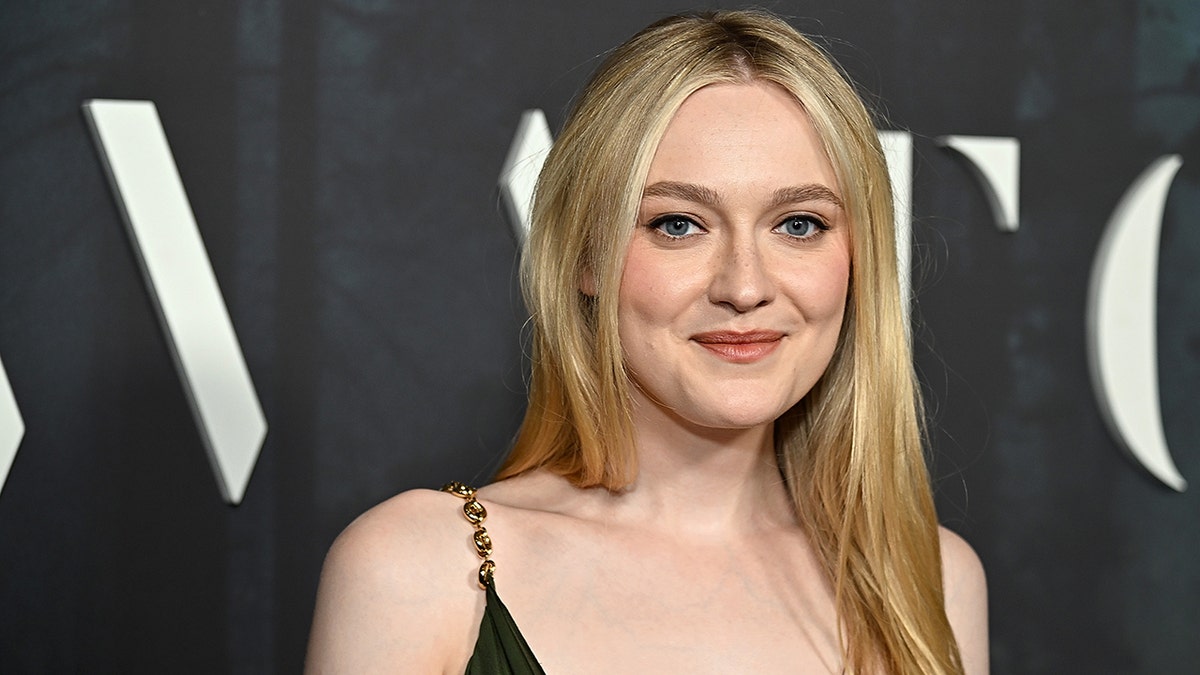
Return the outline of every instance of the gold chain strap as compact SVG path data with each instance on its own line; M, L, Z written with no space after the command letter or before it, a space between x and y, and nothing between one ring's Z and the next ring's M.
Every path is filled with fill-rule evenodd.
M475 498L476 489L459 482L452 482L443 486L441 490L466 500L463 506L463 513L466 518L474 527L473 542L476 552L483 561L478 571L478 582L482 590L492 583L495 566L495 562L491 559L492 549L492 542L483 524L487 516L486 508Z

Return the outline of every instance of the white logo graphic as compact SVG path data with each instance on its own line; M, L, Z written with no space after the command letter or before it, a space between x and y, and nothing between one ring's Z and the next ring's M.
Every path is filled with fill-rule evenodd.
M85 103L84 108L162 326L176 367L224 499L231 504L240 503L268 428L153 102L95 100Z
M532 200L537 179L553 144L553 140L543 110L531 108L522 114L514 137L500 174L499 185L512 228L519 244L523 246L530 228Z
M1177 491L1184 491L1188 485L1173 463L1164 434L1159 399L1156 341L1156 286L1159 244L1164 206L1172 180L1183 161L1176 155L1159 158L1134 181L1114 210L1104 234L1093 266L1087 313L1087 346L1093 386L1107 425L1129 454L1155 477Z
M1019 226L1019 181L1020 145L1018 139L1003 137L984 137L949 135L937 138L936 142L943 147L955 151L965 159L984 189L997 228L1006 232L1016 232Z
M153 103L95 100L84 106L120 207L222 494L233 505L241 501L267 427ZM1088 348L1094 392L1111 432L1132 458L1168 486L1183 492L1187 483L1175 466L1166 444L1158 392L1155 313L1157 260L1163 210L1172 179L1182 162L1177 155L1155 161L1130 187L1112 215L1094 262L1087 313ZM1014 138L942 136L936 142L966 159L987 196L997 228L1005 232L1018 231L1020 143ZM544 114L536 109L523 113L498 181L516 238L523 244L528 233L534 185L553 142ZM911 281L911 214L913 139L908 132L880 131L880 136L894 190L898 263L906 313ZM0 363L0 489L24 434L24 425Z
M903 313L906 320L910 317L911 295L911 206L913 166L913 141L911 133L898 131L878 131L877 134L883 150L893 192L893 214L898 272Z
M24 433L24 425L12 391L2 362L0 362L0 489L2 489L9 470L14 459Z

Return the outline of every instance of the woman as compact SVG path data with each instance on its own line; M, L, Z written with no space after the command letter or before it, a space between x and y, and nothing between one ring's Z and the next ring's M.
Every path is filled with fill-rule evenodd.
M325 564L309 653L311 672L729 672L986 673L986 594L982 569L970 546L937 525L921 449L917 393L900 302L887 171L870 118L854 92L823 53L782 21L765 13L723 12L662 20L633 37L607 58L579 100L539 177L523 279L534 328L530 402L518 438L498 481L476 492L464 486L404 493L367 512L340 535Z

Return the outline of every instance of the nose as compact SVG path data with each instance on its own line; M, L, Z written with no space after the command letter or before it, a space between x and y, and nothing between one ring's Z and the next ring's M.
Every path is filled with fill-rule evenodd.
M776 285L768 270L760 246L751 236L731 238L722 249L717 259L713 261L712 275L709 287L710 302L727 306L741 314L768 304L773 300L776 292Z

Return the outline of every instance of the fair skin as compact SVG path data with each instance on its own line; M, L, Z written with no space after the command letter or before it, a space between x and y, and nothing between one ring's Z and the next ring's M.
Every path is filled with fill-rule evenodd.
M495 551L497 589L548 674L629 672L756 673L837 672L841 665L832 591L794 514L774 458L773 422L806 393L828 364L840 328L849 275L849 230L831 167L802 108L778 87L759 83L709 85L686 99L658 146L627 255L619 297L619 329L633 383L633 424L639 462L637 481L628 491L579 490L555 475L535 471L481 489ZM458 498L425 490L399 495L362 516L334 543L323 573L307 663L311 673L463 672L474 645L485 596L473 582L477 562ZM979 560L960 538L942 531L947 607L969 673L987 673L986 592Z

